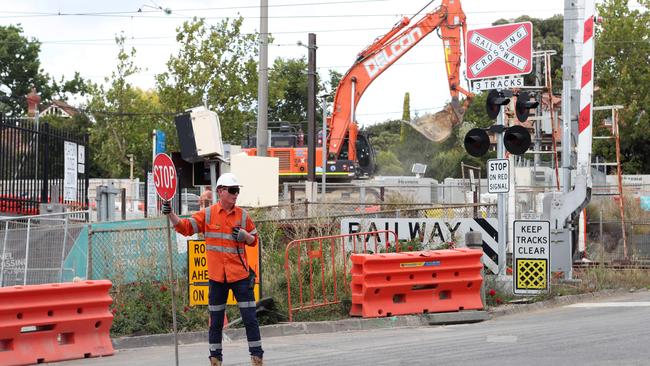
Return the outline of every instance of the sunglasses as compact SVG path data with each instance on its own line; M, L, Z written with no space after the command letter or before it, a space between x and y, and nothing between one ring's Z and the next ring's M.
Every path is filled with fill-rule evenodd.
M240 188L235 186L233 186L225 188L228 192L229 193L233 195L241 193L240 192Z

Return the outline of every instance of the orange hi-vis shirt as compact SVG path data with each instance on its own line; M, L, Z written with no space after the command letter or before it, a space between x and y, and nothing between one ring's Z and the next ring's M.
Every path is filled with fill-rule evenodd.
M204 233L206 244L206 251L209 279L223 283L227 282L232 283L247 278L249 274L249 268L245 248L245 243L236 241L232 236L232 228L240 226L256 238L251 246L257 245L258 241L257 231L253 222L244 209L236 206L230 211L226 211L220 204L216 203L194 214L189 218L183 219L175 226L175 230L181 234L187 236L197 233Z

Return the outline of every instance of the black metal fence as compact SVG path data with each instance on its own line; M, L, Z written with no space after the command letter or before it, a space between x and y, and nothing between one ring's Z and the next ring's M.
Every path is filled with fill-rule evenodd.
M62 203L76 210L88 210L88 135L64 129L53 128L47 123L39 123L36 119L0 116L0 215L26 215L39 214L39 203ZM64 198L64 189L71 190L75 199ZM77 167L72 168L70 161L76 161ZM67 156L69 162L67 173L65 161ZM73 151L77 155L71 160ZM69 177L75 173L77 177ZM66 155L66 141L68 150ZM68 173L68 180L64 179Z

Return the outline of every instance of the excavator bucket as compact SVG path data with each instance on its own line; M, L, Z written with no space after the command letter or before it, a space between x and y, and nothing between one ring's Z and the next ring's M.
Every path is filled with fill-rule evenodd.
M471 100L467 98L461 108L457 100L454 100L442 110L433 114L427 114L407 123L412 127L432 142L442 142L449 138L454 128L462 123L464 114Z

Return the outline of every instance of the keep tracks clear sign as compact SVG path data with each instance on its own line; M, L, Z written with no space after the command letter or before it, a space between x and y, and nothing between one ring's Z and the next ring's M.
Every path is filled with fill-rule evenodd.
M513 290L514 294L536 294L548 291L550 280L550 223L546 221L515 220L513 227L513 257L514 271Z

